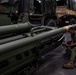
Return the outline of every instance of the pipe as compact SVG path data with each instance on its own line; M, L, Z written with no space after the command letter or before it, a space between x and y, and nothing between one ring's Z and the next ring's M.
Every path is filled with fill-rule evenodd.
M30 48L30 45L35 44L38 42L39 42L48 38L51 37L55 36L64 32L66 32L64 31L70 27L76 27L76 24L74 25L67 26L53 30L43 33L40 34L33 37L24 38L22 39L11 42L1 45L0 46L0 54L13 50L18 49L25 46L25 47L29 46Z
M30 30L32 26L32 24L28 22L24 23L12 25L2 26L0 26L0 36L3 35L11 34L14 33L25 32L30 31Z
M5 43L17 40L21 39L25 37L24 35L17 35L15 36L2 39L0 39L0 45Z

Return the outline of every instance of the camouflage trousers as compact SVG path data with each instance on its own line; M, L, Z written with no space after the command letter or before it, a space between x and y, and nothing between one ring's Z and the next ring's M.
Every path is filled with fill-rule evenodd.
M73 61L74 61L76 54L76 48L75 46L72 50L70 60Z

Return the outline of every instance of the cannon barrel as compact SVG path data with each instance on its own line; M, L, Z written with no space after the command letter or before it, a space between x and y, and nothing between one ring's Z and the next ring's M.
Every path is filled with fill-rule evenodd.
M3 26L0 27L0 36L3 35L12 34L13 33L17 33L21 32L30 31L30 30L32 26L32 24L28 22L24 23L11 25Z
M44 34L44 32L37 35L36 33L36 35L32 37L28 37L20 39L14 40L12 42L10 41L7 43L1 44L0 47L0 74L3 75L10 75L8 74L12 75L10 74L15 75L23 75L23 74L27 75L25 74L29 75L29 73L33 72L38 66L38 64L42 54L45 53L47 52L45 51L49 51L49 48L50 50L52 46L55 47L54 43L55 44L57 45L59 42L53 40L57 40L59 39L59 35L64 34L62 33L66 31L64 30L66 30L70 27L76 27L76 25L71 25L73 26L68 26L60 28L45 32ZM45 46L41 48L40 46ZM49 45L48 43L49 40ZM58 39L55 39L56 38Z
M62 33L66 31L65 30L69 28L70 27L76 27L76 25L74 25L70 26L72 25L60 28L50 31L37 35L33 37L24 38L22 39L11 42L1 45L0 46L0 54L1 54L8 51L13 50L20 48L24 46L29 46L36 43L46 39L50 37L52 37Z
M15 35L17 36L12 36L7 38L1 39L0 40L0 45L5 43L17 40L18 40L26 37L23 35Z

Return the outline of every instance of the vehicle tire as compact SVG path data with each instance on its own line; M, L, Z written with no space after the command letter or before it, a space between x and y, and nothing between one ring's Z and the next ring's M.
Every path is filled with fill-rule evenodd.
M46 26L49 21L51 18L49 16L45 15L44 15L41 20L41 24L45 26Z
M56 21L52 19L48 21L50 22L47 23L47 26L57 27Z
M44 25L45 20L46 16L43 16L41 20L41 24Z
M76 24L76 20L73 18L72 18L69 23L71 25L72 24Z

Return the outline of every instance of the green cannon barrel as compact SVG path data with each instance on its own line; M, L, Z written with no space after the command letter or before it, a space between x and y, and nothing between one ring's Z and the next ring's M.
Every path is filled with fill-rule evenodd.
M48 46L46 45L45 44L45 48L44 48L37 50L36 47L38 48L38 44L39 44L47 39L51 38L55 36L55 37L61 34L63 34L64 31L70 27L71 27L71 26L67 26L62 28L52 30L47 32L36 35L33 37L28 37L17 40L15 40L11 42L5 43L0 45L0 74L3 75L10 75L8 74L12 75L10 74L16 75L14 74L18 75L22 75L24 71L25 75L27 74L29 75L27 72L28 70L29 74L32 69L32 71L37 68L36 66L38 63L37 59L39 59L41 55L41 50L42 52L46 52L45 51L46 47L47 46L47 47L52 46L50 45ZM73 26L72 27L76 27L76 25L71 25ZM51 42L53 42L52 40ZM36 49L36 53L35 51ZM35 65L35 69L34 67ZM38 51L38 54L37 52ZM32 63L34 64L31 64Z
M17 36L12 36L7 38L1 39L0 40L0 45L5 43L17 40L27 37L23 35L15 35Z
M30 45L35 44L38 42L39 42L48 38L51 37L55 36L64 32L66 32L64 31L70 27L76 27L76 25L71 25L69 26L68 26L60 28L53 30L40 34L33 37L24 38L22 39L11 42L1 45L0 46L0 54L13 50L18 49L25 46L25 47L29 46L30 48Z
M30 30L32 26L32 24L28 22L24 23L16 24L12 25L2 26L0 28L0 36L3 35L5 35L15 33L23 32L30 31Z

